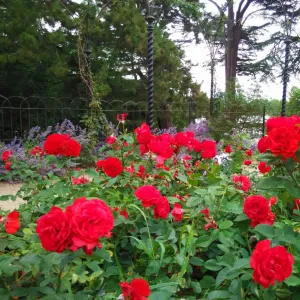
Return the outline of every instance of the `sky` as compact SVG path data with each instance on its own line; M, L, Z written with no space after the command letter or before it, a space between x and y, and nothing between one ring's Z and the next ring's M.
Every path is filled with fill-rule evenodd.
M185 45L183 49L185 50L186 58L191 61L193 65L191 72L195 81L201 84L201 90L209 95L210 95L210 74L209 70L205 65L209 60L209 51L205 44L205 43L198 44L190 43ZM238 83L245 91L250 93L254 86L259 85L261 92L261 96L270 99L282 99L282 83L280 78L278 78L274 81L260 83L259 78L255 79L249 76L237 76ZM224 90L225 84L225 67L219 64L216 68L216 81L217 83L216 90ZM246 25L259 25L264 23L265 19L254 14L253 17L248 19ZM288 93L293 85L300 88L300 77L291 76L288 85ZM216 13L218 12L215 6L207 1L206 10ZM171 32L170 37L175 40L183 38L177 33L179 32L173 33ZM275 32L279 28L275 26L270 26L269 34ZM296 33L300 36L300 24L298 24L297 28L295 28ZM248 12L258 9L250 6ZM259 57L263 57L266 52L261 52ZM76 2L81 2L84 0L72 0ZM224 1L217 0L216 3L221 3Z
M210 73L208 68L204 66L209 60L209 51L205 43L197 44L193 43L185 46L184 49L186 54L186 58L191 60L194 65L197 65L192 68L192 73L194 80L201 84L201 89L209 95L210 95ZM274 82L269 81L265 83L260 83L258 78L256 79L250 76L238 76L237 80L242 89L250 93L255 85L260 85L261 96L270 99L282 99L282 85L281 78L277 78ZM225 66L220 64L216 68L216 74L217 90L224 90L225 84ZM248 19L245 25L259 25L264 23L264 19L256 14L251 18ZM300 88L300 77L291 76L290 81L288 84L288 93L293 85ZM212 12L219 13L213 4L207 4L206 9ZM266 35L276 32L279 28L275 25L271 25L269 31ZM267 51L262 51L257 58L263 58ZM300 36L300 24L299 23L295 31ZM174 34L171 33L171 38L178 39L178 33ZM252 8L250 7L248 13L258 8ZM219 4L222 1L218 0ZM265 35L262 40L266 37Z

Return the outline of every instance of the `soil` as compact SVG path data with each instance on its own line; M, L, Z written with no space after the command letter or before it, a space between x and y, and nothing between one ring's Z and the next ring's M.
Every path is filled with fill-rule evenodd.
M17 184L15 184L0 182L0 196L9 195L16 195L16 194L21 187L23 185L19 183ZM16 201L10 200L6 200L4 201L0 200L0 209L5 210L11 211L18 208L20 204L26 202L19 198L17 198Z

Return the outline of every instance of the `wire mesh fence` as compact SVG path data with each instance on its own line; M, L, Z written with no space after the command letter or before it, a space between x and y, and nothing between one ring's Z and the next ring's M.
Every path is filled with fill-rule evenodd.
M65 97L61 98L41 97L36 96L26 97L16 96L8 98L0 95L0 141L9 141L16 137L25 137L31 128L37 126L43 128L60 123L67 119L71 120L74 125L81 125L80 121L89 108L88 100L83 98L77 98L73 99ZM203 118L210 118L209 105L198 104L193 101L186 102L166 103L154 102L155 127L160 128L168 128L175 124L180 129L186 126L191 122ZM125 112L129 113L127 125L128 129L132 130L147 120L147 111L148 107L145 101L136 102L132 101L115 100L109 101L102 100L101 103L102 108L109 122L116 123L116 115ZM228 127L225 123L235 121L240 129L247 128L251 136L258 136L262 134L263 122L263 112L258 110L255 114L246 114L240 111L225 111L220 114L216 114L216 119L221 123L217 130L223 133L228 132Z

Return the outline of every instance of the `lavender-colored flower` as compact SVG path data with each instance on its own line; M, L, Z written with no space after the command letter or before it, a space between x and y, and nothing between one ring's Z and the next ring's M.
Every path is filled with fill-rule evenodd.
M202 140L207 136L208 132L208 123L206 119L204 118L200 118L202 119L196 119L196 122L191 122L188 126L183 129L184 132L189 131L194 133L196 139Z

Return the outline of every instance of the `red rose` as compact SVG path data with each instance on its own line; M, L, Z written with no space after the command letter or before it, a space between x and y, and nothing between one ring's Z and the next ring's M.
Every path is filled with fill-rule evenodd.
M4 166L5 170L10 171L11 169L11 162L7 161L6 162Z
M293 210L300 210L300 199L294 199L294 205Z
M270 172L271 168L271 166L269 166L265 163L267 162L260 162L258 166L258 169L261 173L265 174L269 172Z
M120 285L122 289L122 294L125 300L145 300L149 298L145 298L150 295L151 292L147 281L143 279L137 278L139 279L133 279L131 283L132 284L130 284L126 282L120 283Z
M210 218L209 217L210 212L208 208L206 208L202 210L201 209L200 213L204 214L206 218Z
M268 240L264 240L258 242L251 256L250 261L250 265L254 270L253 274L253 278L256 283L261 284L264 288L268 288L270 284L271 285L275 285L275 281L281 282L288 278L292 274L292 270L294 262L293 255L288 252L283 246L276 246L272 248L270 246L272 242Z
M257 144L258 150L260 153L264 153L269 149L270 143L270 142L267 136L264 137L262 137L258 142L258 146Z
M168 201L166 197L161 196L158 200L158 201L155 206L154 211L154 217L155 219L159 218L163 218L164 219L168 218L168 217L170 210L170 206Z
M146 176L145 171L145 167L142 165L141 164L137 173L136 171L136 175L141 178L144 178Z
M134 132L136 135L137 140L139 144L145 145L149 144L153 136L152 135L149 126L145 123L142 124L142 125L134 130Z
M125 120L128 115L128 113L125 113L121 114L117 114L117 120L122 123L125 123Z
M177 203L176 204L175 202L174 207L171 212L174 218L174 221L177 222L181 221L183 217L183 210L181 204Z
M157 155L157 158L158 162L163 163L165 159L171 158L173 155L173 151L168 142L156 140L157 139L152 139L148 147L149 147L149 150Z
M44 151L44 149L38 146L35 146L31 151L30 149L29 153L34 156L38 155L41 156L45 154Z
M116 141L116 137L113 135L109 135L111 136L107 137L105 141L106 143L111 145L115 143Z
M127 211L125 207L120 213L120 215L124 217L126 219L128 219L129 216Z
M245 151L245 154L250 157L252 156L252 150L248 149Z
M244 166L245 164L247 166L252 164L252 160L245 160L244 162Z
M188 132L179 132L175 134L174 139L174 143L176 147L180 147L181 146L189 148L194 141L194 133L192 132L186 131Z
M273 213L272 213L270 209L269 200L268 200L262 196L258 195L259 196L248 196L245 201L244 204L244 212L248 217L251 221L251 227L254 227L259 224L264 224L273 225L275 217Z
M142 204L145 208L148 207L155 205L158 201L161 196L159 189L158 191L154 186L148 185L147 185L139 187L135 192L135 196L142 202Z
M234 182L236 188L240 190L243 190L244 192L248 192L251 185L250 179L246 176L244 175L240 175L235 174L232 178Z
M224 150L225 153L231 153L232 152L231 145L227 145Z
M71 138L68 134L52 134L47 137L47 138L44 145L44 149L47 154L54 155L60 155L68 157L77 157L80 155L81 147L79 143L75 140Z
M87 183L89 183L89 180L82 175L83 176L77 177L79 178L72 177L72 183L75 185L81 185Z
M147 146L148 145L143 145L142 143L139 147L140 152L140 156L142 156L148 152L149 150Z
M206 231L211 228L215 229L219 228L218 227L216 223L212 218L211 220L209 220L207 224L204 225L204 230L206 230Z
M12 154L12 150L7 150L3 152L2 155L2 159L3 161L7 161L10 157Z
M207 159L208 159L212 158L216 156L216 142L214 141L207 140L203 142L202 141L203 152L202 150L201 157Z
M5 229L8 234L13 234L17 232L20 227L19 214L19 212L15 211L11 211L6 217L5 224Z
M63 212L60 208L53 206L49 212L41 217L37 220L37 224L36 231L41 241L42 246L46 250L60 253L70 246L71 242L72 233L71 224L70 220L67 214Z
M72 205L66 208L66 212L71 220L71 226L73 233L72 240L72 244L69 250L75 251L79 248L83 247L83 249L88 255L92 254L92 251L96 246L101 247L101 244L99 242L99 238L104 237L110 237L114 224L114 220L112 212L109 206L103 201L99 199L95 199L89 200L83 197L75 200Z
M295 154L299 147L300 135L298 131L298 129L294 128L284 127L280 127L282 128L275 128L270 132L268 136L268 140L270 140L270 144L269 148L272 153L276 156L282 156L282 158L289 158L294 157Z
M277 128L288 127L293 128L298 124L300 124L300 117L295 115L296 116L286 117L273 117L268 119L266 123L267 133L269 134L273 129Z
M122 173L123 169L121 161L117 158L111 157L109 157L104 160L99 161L96 163L97 167L103 169L104 172L107 176L112 177L116 177Z

